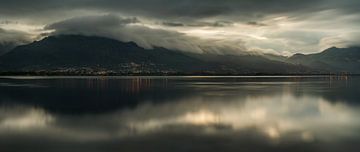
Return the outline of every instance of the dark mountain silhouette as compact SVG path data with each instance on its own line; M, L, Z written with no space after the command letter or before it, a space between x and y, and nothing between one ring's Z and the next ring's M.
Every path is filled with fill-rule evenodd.
M223 72L227 72L231 74L254 74L258 73L263 74L289 74L310 73L312 69L302 66L296 66L292 64L269 59L264 56L256 55L227 55L205 54L187 54L190 56L198 59L209 64L217 65L217 70L221 69Z
M10 52L0 57L0 66L3 70L14 71L54 70L59 69L76 68L74 69L85 68L115 70L131 71L132 70L151 70L147 72L157 72L152 70L168 70L191 71L191 69L202 68L203 65L197 60L182 54L182 53L161 48L156 48L149 50L144 49L131 42L127 43L120 42L116 40L106 38L74 35L50 36L40 41L37 41L30 44L17 47ZM193 67L186 66L188 65L193 65Z
M345 51L337 48L332 48L318 54L308 55L297 54L287 59L283 57L274 55L226 55L186 53L179 51L156 47L152 49L145 49L132 42L122 42L112 39L94 36L66 35L61 35L57 36L51 36L29 44L16 47L12 51L0 56L0 72L41 72L45 73L52 72L76 74L105 74L109 73L118 74L313 74L326 73L330 71L340 71L347 70L353 72L359 72L359 53L358 48L351 48Z
M327 49L320 53L306 55L302 54L296 54L289 58L288 62L298 65L302 65L330 72L347 72L351 73L358 74L360 73L360 47L340 48L333 47L328 49Z

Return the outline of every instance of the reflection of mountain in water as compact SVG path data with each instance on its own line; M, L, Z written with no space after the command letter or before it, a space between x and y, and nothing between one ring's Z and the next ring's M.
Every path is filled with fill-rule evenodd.
M331 78L327 77L312 78L300 77L295 77L273 78L270 77L250 78L202 78L190 77L186 78L174 77L163 78L157 77L125 77L121 78L115 77L110 78L94 77L84 77L71 79L67 78L51 79L36 79L32 80L24 79L2 79L2 83L0 83L0 103L34 105L45 108L50 111L64 113L88 113L112 111L129 107L133 107L140 103L147 102L155 103L172 102L193 97L200 97L209 101L218 101L225 102L229 100L242 100L250 96L270 96L288 93L292 94L298 97L309 96L316 96L324 98L331 102L335 102L339 101L353 104L357 104L358 93L357 92L360 81L357 77L346 78L347 80L336 77Z

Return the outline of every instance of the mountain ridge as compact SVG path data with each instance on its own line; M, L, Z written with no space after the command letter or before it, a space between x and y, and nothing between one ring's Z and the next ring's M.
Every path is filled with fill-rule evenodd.
M293 56L288 58L279 57L271 55L262 56L258 55L228 55L206 54L187 53L159 47L155 47L151 49L145 49L132 42L123 42L113 39L95 36L69 35L58 35L56 36L50 36L38 41L28 44L19 46L4 55L0 56L0 72L21 72L54 73L80 75L84 74L86 75L109 74L122 75L139 74L143 75L158 74L190 74L235 75L274 74L322 74L327 73L334 69L331 65L322 65L328 67L326 68L316 66L312 67L303 63L303 58L309 57L306 55L302 56L297 59Z
M326 71L335 72L343 72L348 73L346 72L358 74L360 73L360 47L340 48L335 47L331 47L319 53L305 55L303 54L296 54L288 58L287 62L299 65L302 65L319 69L325 69Z

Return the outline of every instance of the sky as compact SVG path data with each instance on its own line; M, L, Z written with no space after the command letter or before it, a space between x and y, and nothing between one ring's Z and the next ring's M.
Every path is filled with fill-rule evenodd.
M38 40L46 36L62 34L77 34L93 36L101 36L115 39L126 42L132 41L145 48L160 47L187 52L202 53L231 54L241 54L248 53L261 54L268 53L288 56L298 52L305 54L319 52L330 47L348 47L360 45L360 1L356 0L61 0L10 0L0 0L0 44L23 44Z

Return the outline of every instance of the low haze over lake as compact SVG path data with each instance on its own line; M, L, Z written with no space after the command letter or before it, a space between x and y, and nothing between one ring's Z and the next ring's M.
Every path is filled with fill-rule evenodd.
M216 152L223 151L237 152L242 151L312 151L316 152L341 151L356 152L360 142L360 91L360 77L352 76L306 76L302 77L290 76L277 77L264 76L260 77L0 77L0 152L21 152L25 151L48 152L56 151L79 152L107 151L105 152L125 151L129 152L196 151Z

